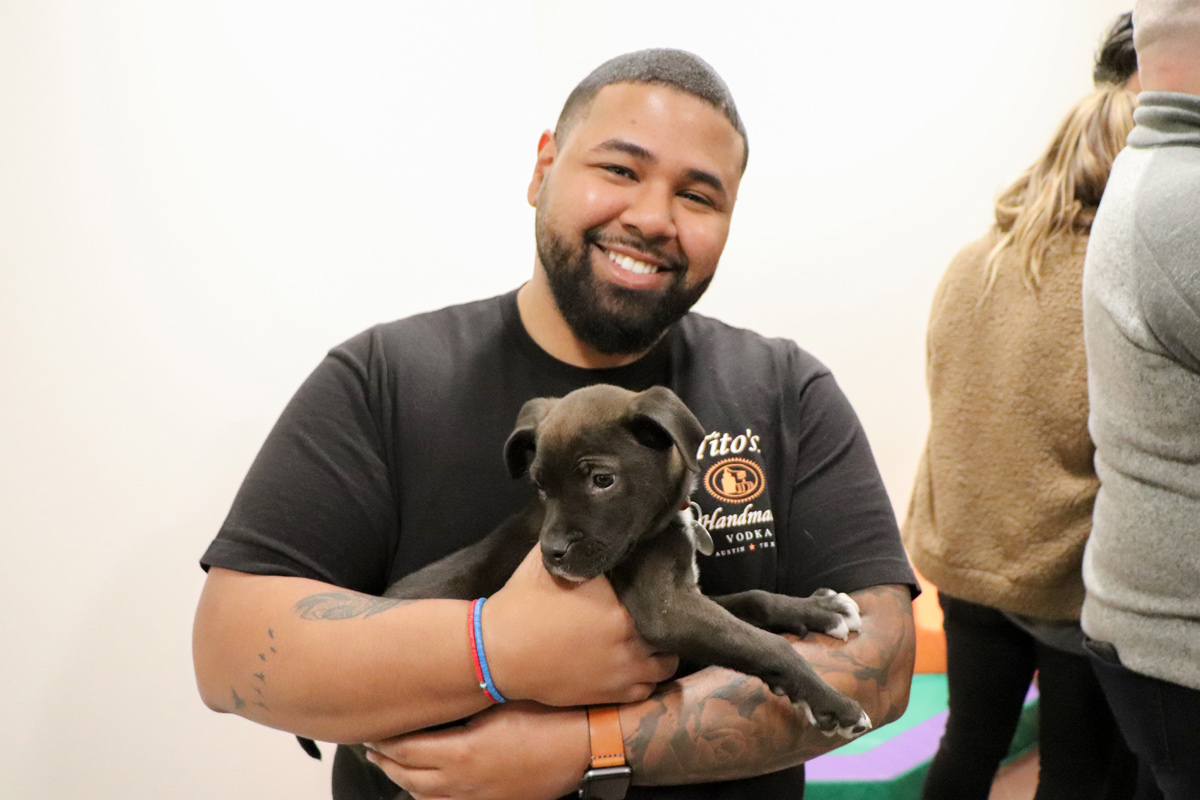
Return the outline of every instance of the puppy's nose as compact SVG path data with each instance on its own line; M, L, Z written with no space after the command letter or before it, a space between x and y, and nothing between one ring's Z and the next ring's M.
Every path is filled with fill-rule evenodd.
M544 558L552 564L559 565L565 560L575 543L583 538L582 532L576 531L568 531L560 534L544 536L542 541L541 548Z
M569 544L557 545L543 544L542 549L544 556L553 563L557 564L561 564L570 549L571 545Z

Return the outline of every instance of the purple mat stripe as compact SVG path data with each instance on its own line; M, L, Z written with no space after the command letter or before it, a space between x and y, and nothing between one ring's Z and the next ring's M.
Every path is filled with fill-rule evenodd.
M907 731L904 735L890 739L866 752L848 755L840 755L836 752L824 755L806 764L806 780L814 782L850 781L858 782L891 780L928 761L936 750L944 729L949 711L939 713Z
M900 736L886 740L866 752L844 755L833 752L808 762L806 766L806 780L813 782L870 782L889 781L899 777L930 760L936 751L948 717L948 711L943 711L913 727ZM1038 696L1036 687L1031 686L1025 700L1026 706Z

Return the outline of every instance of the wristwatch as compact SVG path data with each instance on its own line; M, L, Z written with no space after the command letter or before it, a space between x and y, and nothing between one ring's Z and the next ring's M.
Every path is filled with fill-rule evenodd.
M631 781L631 769L625 762L623 736L617 706L592 706L587 708L591 749L590 768L585 772L579 790L579 797L585 800L624 800Z

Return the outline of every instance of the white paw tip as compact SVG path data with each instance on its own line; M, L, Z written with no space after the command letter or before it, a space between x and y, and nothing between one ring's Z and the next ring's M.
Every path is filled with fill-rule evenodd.
M849 631L856 632L861 629L861 612L855 600L845 593L840 593L836 596L842 603L843 607L842 612L846 619Z
M855 738L864 734L871 730L873 726L867 714L863 712L860 717L859 721L854 725L848 728L844 728L838 727L837 732L843 737L849 739Z

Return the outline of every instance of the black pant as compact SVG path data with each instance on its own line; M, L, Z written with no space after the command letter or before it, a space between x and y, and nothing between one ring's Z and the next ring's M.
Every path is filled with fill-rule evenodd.
M1136 800L1197 800L1200 796L1200 691L1135 673L1119 664L1115 651L1102 645L1093 650L1092 663L1123 735L1137 757L1140 768Z
M1043 644L994 609L940 594L947 648L949 715L946 731L928 772L922 800L986 800L997 769L1011 743L1033 675L1037 671L1040 692L1039 713L1040 771L1036 800L1130 800L1137 766L1125 747L1087 657L1073 654Z

